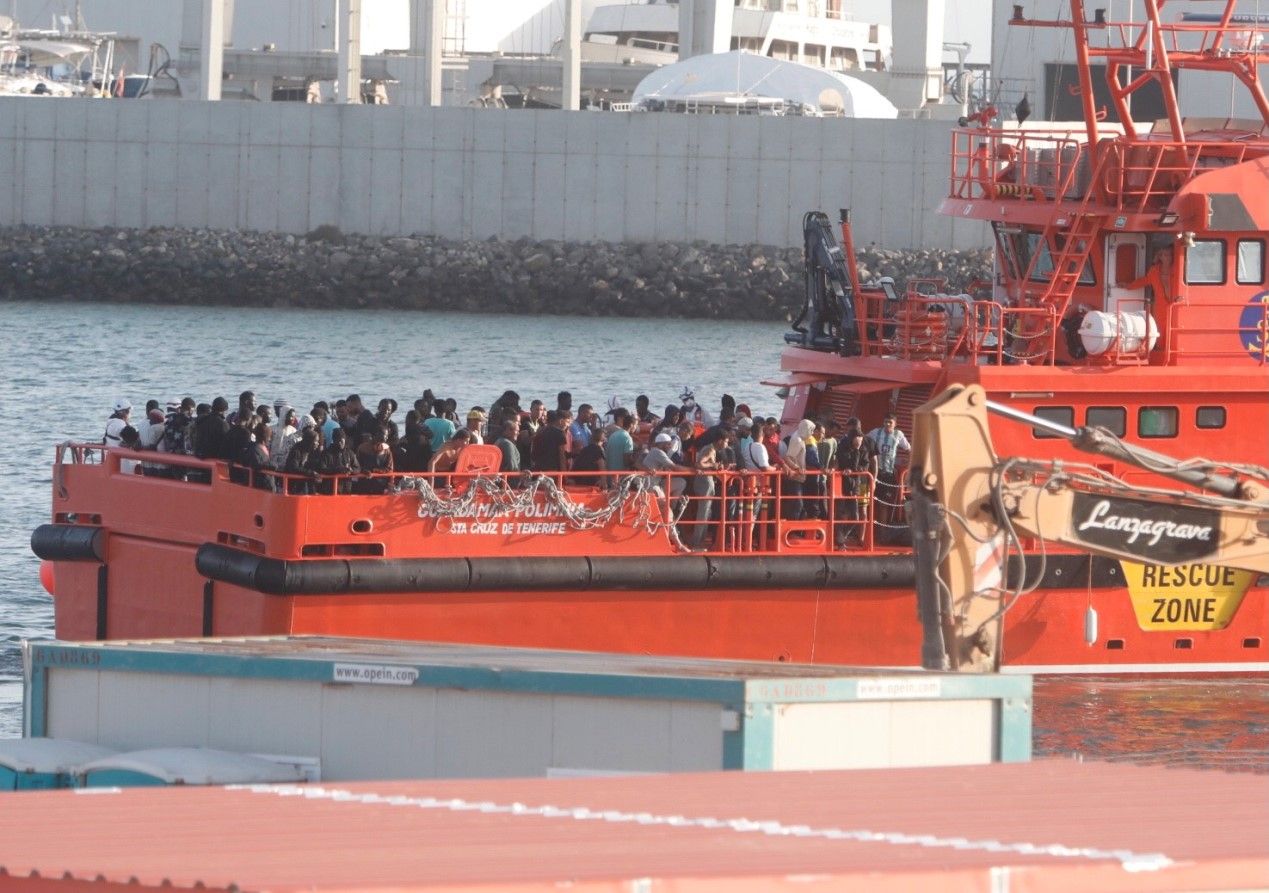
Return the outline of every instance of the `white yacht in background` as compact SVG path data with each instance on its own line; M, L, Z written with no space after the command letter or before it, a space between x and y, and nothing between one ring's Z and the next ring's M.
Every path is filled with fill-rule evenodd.
M62 31L22 29L11 17L0 15L0 96L65 97L109 95L109 81L115 59L113 34L73 30Z
M790 61L840 72L886 70L889 66L892 41L891 27L844 19L841 0L736 0L733 16L731 48L784 61ZM639 0L596 7L582 32L581 55L584 62L663 65L678 61L679 4L665 0Z

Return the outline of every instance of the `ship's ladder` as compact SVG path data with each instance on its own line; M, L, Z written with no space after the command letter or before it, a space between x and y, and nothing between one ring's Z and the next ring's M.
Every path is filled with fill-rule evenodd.
M1055 210L1043 232L1040 244L1044 246L1056 246L1057 250L1052 256L1052 272L1043 289L1037 289L1026 296L1034 298L1036 306L1051 306L1054 312L1053 320L1061 322L1094 247L1095 239L1105 215L1089 209L1109 153L1096 151L1095 147L1085 147L1085 151L1093 151L1097 159L1088 181L1089 185L1077 207L1071 211ZM1067 194L1079 165L1071 163L1055 195L1060 196ZM1044 252L1038 250L1033 252L1023 279L1024 290L1034 274L1037 262ZM1065 224L1066 228L1058 245L1059 225Z

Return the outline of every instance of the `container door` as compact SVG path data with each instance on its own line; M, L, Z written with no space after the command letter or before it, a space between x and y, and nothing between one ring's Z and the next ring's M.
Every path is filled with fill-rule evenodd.
M1109 313L1143 311L1145 306L1145 287L1127 288L1128 284L1140 279L1145 272L1146 235L1142 233L1117 233L1106 236L1105 266L1106 298L1105 310Z

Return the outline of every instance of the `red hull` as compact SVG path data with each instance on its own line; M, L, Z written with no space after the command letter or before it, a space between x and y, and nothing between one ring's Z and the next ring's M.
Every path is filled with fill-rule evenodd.
M911 586L817 587L812 578L799 585L571 589L556 587L417 591L270 593L203 575L195 564L203 543L234 543L233 554L280 555L310 568L318 559L303 560L306 542L330 543L333 533L368 515L382 520L373 536L386 544L384 561L451 557L455 541L439 535L418 538L417 498L410 494L364 497L280 496L218 480L210 486L117 473L110 465L62 465L54 518L66 526L105 530L102 560L54 561L56 635L63 639L320 634L756 660L916 667L921 653L921 633ZM1103 586L1092 589L1043 589L1022 598L1006 615L1003 662L1007 668L1170 671L1269 668L1269 594L1253 586L1227 628L1215 631L1148 631L1141 629L1124 588ZM702 560L675 554L664 534L608 531L604 536L648 564ZM905 552L860 549L842 559L848 566L875 560L907 561ZM579 547L573 532L545 543L536 538L540 559ZM1085 617L1090 605L1100 617L1100 632L1093 646L1084 642ZM507 546L470 538L463 541L494 556ZM782 555L728 556L728 560L760 562Z

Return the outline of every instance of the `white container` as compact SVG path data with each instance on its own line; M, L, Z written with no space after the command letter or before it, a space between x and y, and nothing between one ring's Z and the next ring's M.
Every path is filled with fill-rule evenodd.
M1158 339L1158 329L1153 319L1145 311L1122 312L1115 314L1098 311L1089 311L1083 318L1079 329L1080 341L1089 355L1100 356L1117 344L1120 353L1137 353L1141 351L1143 341L1147 341L1147 350L1152 350Z

